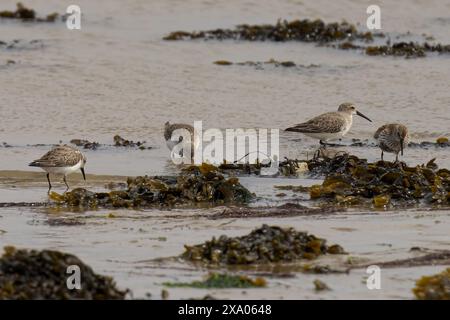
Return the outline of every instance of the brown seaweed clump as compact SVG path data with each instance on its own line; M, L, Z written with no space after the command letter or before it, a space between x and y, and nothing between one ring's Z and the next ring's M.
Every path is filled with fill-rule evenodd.
M115 135L113 138L113 142L114 142L113 146L116 147L124 147L137 148L141 150L150 149L153 147L149 147L145 146L146 142L147 141L136 141L128 140L124 138L119 135ZM73 139L69 142L79 147L83 147L85 149L95 150L102 146L100 143L96 142L92 142L88 140L82 139Z
M450 300L450 268L448 268L439 274L431 276L425 276L416 281L416 287L412 290L417 299L422 300Z
M445 148L450 147L450 143L448 138L444 137L440 137L434 142L429 141L413 142L409 142L408 147L409 148L418 148L427 150L428 149L433 147L436 148ZM377 147L378 149L378 145L372 141L370 141L367 139L354 139L356 138L352 139L352 143L349 145L352 147Z
M363 44L353 44L354 39L360 42L373 42L375 37L387 37L384 33L361 32L357 30L356 26L345 21L341 22L326 23L319 19L315 20L304 19L303 20L283 21L279 20L275 25L266 24L260 25L251 25L245 24L239 25L234 29L221 29L193 32L179 31L173 32L162 39L167 40L202 39L226 40L227 39L253 41L273 41L280 42L291 41L314 42L320 45L345 50L360 50L370 56L402 56L407 58L418 57L425 57L427 52L435 52L441 54L450 53L450 45L436 44L432 44L425 42L421 44L412 42L396 42L392 44L388 41L385 45L374 46L367 46ZM214 62L220 65L231 65L231 62L224 60ZM290 61L286 66L290 67L295 66Z
M360 198L371 198L377 208L387 206L393 200L405 200L414 203L421 199L425 199L429 203L445 204L450 202L450 171L446 169L439 169L432 159L425 165L410 167L403 163L395 163L380 161L373 163L368 163L366 159L360 159L355 156L344 154L330 159L326 159L321 163L312 161L309 165L312 171L319 169L328 174L321 185L315 185L310 188L311 199L330 198L340 202L357 202Z
M178 177L153 177L143 176L127 179L127 190L115 190L108 193L104 192L94 192L81 188L77 188L62 195L54 192L50 193L50 198L59 204L63 204L73 207L91 208L92 209L99 207L118 208L139 208L161 206L190 205L201 203L221 204L226 203L244 203L248 202L253 198L253 194L240 184L238 179L233 177L228 179L218 172L217 167L206 164L199 166L192 166L184 169Z
M29 49L27 50L42 48L44 45L43 41L37 39L28 41L24 40L15 39L10 41L6 42L0 40L0 48L3 49L13 50L16 49ZM8 60L6 65L12 65L16 64L16 61L12 60Z
M311 172L325 173L326 177L322 184L310 187L310 193L311 199L330 198L342 203L354 204L365 198L372 199L376 207L386 207L393 200L405 200L416 204L421 198L429 203L446 204L450 203L450 171L446 169L439 169L433 159L425 165L419 165L415 167L409 167L403 163L395 163L380 161L373 163L368 163L366 159L360 159L354 155L343 154L330 159L316 160L310 161L308 165Z
M140 149L146 149L146 147L144 146L146 142L144 141L137 141L135 142L131 140L128 140L118 135L115 135L113 138L114 142L114 146L119 147L137 147ZM148 147L148 149L151 149L151 147Z
M286 229L275 226L264 225L254 230L250 234L240 237L228 237L224 235L201 244L192 246L185 245L185 251L181 257L194 262L202 262L210 264L244 265L256 263L284 262L288 262L300 259L313 259L328 253L343 253L343 248L337 245L328 247L325 239L318 238L305 232L299 232L291 228Z
M83 139L73 139L69 142L79 147L83 147L85 149L95 150L101 145L97 142L93 142Z
M115 282L109 277L96 274L92 269L75 256L57 251L45 250L40 251L34 250L17 249L13 247L4 247L5 252L0 259L0 300L7 299L118 299L124 299L129 290L122 291L116 288ZM67 273L68 267L74 265L80 267L81 283L81 289L68 289L67 283L68 278L71 274Z
M28 22L54 22L59 17L59 13L53 13L49 14L44 18L37 17L35 10L25 7L22 3L18 2L16 6L17 6L16 11L7 11L9 10L0 11L0 18L15 19Z
M316 68L320 66L312 64L308 65L297 64L292 61L279 61L272 58L266 61L252 61L236 62L234 63L230 61L226 60L220 60L214 61L214 64L222 66L228 66L232 65L247 66L255 67L257 69L262 69L266 66L282 67L286 68L305 69Z
M389 55L396 56L417 57L425 57L425 48L418 44L412 42L406 43L408 42L399 42L392 45L372 46L368 46L365 50L366 54L371 56L378 55L382 55L384 56Z
M380 46L369 46L365 48L365 52L367 55L374 56L380 55L385 56L389 55L392 56L405 56L406 58L419 57L425 57L427 52L436 52L441 54L446 53L450 53L450 45L446 45L438 44L434 45L427 43L420 44L412 42L400 42L392 44L393 45L388 44Z
M195 32L175 31L163 38L166 40L200 39L198 38L223 40L227 39L255 41L292 41L315 42L323 43L327 42L343 40L353 40L358 39L368 41L372 41L374 35L370 32L358 32L354 25L344 21L340 23L326 23L320 19L314 20L305 19L303 20L284 21L279 20L275 25L266 24L262 25L251 25L245 24L239 25L234 29L218 29L205 31Z

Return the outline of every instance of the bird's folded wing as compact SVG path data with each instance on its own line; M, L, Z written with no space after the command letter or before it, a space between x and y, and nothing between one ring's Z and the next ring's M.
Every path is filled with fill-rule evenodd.
M29 166L46 167L59 167L72 166L76 165L79 161L83 159L82 153L78 151L74 152L71 149L71 152L68 152L67 148L61 147L56 147L50 151L40 158L30 163Z
M337 117L330 117L327 113L314 118L304 123L298 124L292 127L286 129L286 131L300 132L305 133L319 133L324 132L333 133L340 132L346 124L341 118Z

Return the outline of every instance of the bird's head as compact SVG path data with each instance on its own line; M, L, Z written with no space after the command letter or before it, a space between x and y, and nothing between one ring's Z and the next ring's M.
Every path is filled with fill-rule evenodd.
M364 118L369 121L372 122L369 118L358 111L353 103L346 102L341 104L338 109L339 112L343 112L347 113L351 115L355 114L359 116Z
M395 127L395 133L399 139L400 141L401 153L402 157L403 155L404 146L408 136L408 130L406 126L402 125L399 125Z

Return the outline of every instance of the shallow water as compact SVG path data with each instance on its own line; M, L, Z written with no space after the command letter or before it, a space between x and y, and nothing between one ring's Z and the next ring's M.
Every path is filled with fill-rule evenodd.
M409 127L414 141L433 141L440 136L450 135L449 56L432 56L421 59L375 57L302 43L191 41L165 42L162 37L175 30L202 30L221 27L229 28L241 23L275 23L278 18L321 18L328 22L345 19L365 27L367 2L343 1L331 4L326 1L222 1L96 1L78 0L83 13L82 31L68 31L63 23L41 24L0 21L0 40L42 40L42 45L28 45L14 49L0 49L0 142L6 141L12 148L0 147L0 202L46 200L45 174L35 175L27 164L40 156L53 144L79 138L111 145L115 133L133 140L145 140L152 150L141 150L108 147L86 151L88 162L86 171L99 177L89 176L85 186L76 174L69 178L72 184L101 190L108 179L123 181L125 176L175 174L178 170L168 159L169 154L162 136L165 121L190 123L202 119L204 128L284 128L303 121L318 113L335 110L342 101L353 101L374 123L357 117L344 143L353 138L369 139L378 126L387 122L402 122ZM150 259L177 255L182 252L184 243L198 243L218 234L241 235L264 223L278 224L308 231L340 244L353 255L388 260L408 255L409 248L415 246L437 249L450 248L448 210L430 212L417 209L397 212L351 212L330 216L298 217L281 219L227 219L216 221L194 217L207 209L178 210L172 219L159 210L131 211L113 211L119 218L107 219L108 211L83 213L51 212L47 209L1 208L0 216L0 246L7 244L30 248L51 248L74 253L99 272L114 275L120 286L131 288L137 298L149 291L157 299L164 281L198 279L207 272L173 262L157 264ZM228 298L412 298L410 290L419 275L434 273L442 268L436 267L386 269L383 290L370 292L361 281L365 270L358 269L347 275L305 275L296 273L292 279L269 279L270 289L212 291L213 296ZM444 15L450 10L450 3L443 1L405 1L380 1L383 31L394 36L411 32L410 38L420 38L422 34L433 35L438 43L450 43L450 19ZM280 204L273 185L314 183L300 179L274 179L249 177L241 181L261 198L256 205ZM280 155L292 158L305 158L314 152L316 141L297 134L280 132ZM435 158L440 167L450 167L450 149L406 149L404 160L412 166ZM292 69L267 66L262 70L246 66L219 66L212 63L217 60L244 61L266 61L272 58L306 65L315 64L317 68ZM39 14L66 11L61 1L26 1ZM371 160L379 159L379 150L374 148L341 148ZM171 298L203 296L204 290L170 289ZM316 276L328 283L333 291L315 294L311 284ZM69 226L47 223L53 219L60 220L69 217L79 219L84 223ZM290 195L282 201L297 201L307 204L300 195ZM16 1L2 1L1 9L14 9ZM15 60L16 64L6 65L6 60ZM56 184L57 191L63 192L62 185Z

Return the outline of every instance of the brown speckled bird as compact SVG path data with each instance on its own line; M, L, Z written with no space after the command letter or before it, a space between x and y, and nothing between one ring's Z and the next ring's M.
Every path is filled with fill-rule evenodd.
M381 156L381 161L383 158L384 152L395 153L396 155L396 163L398 160L398 156L400 152L403 157L404 148L408 146L410 140L408 131L407 127L401 124L386 124L382 126L375 132L374 137L377 141L379 146L382 151Z
M353 120L353 115L355 114L371 122L370 119L358 111L353 103L342 103L336 112L328 112L315 117L303 123L298 124L285 130L286 131L298 132L308 136L319 140L320 144L325 145L328 140L333 140L341 138L350 130Z
M48 193L52 187L50 180L50 173L57 174L63 174L63 179L68 191L69 187L66 180L66 176L78 170L80 170L83 176L84 180L86 180L84 168L87 160L85 156L82 152L75 148L71 146L67 145L58 145L44 155L40 158L30 163L29 166L38 167L42 169L47 172L47 178L49 186Z

